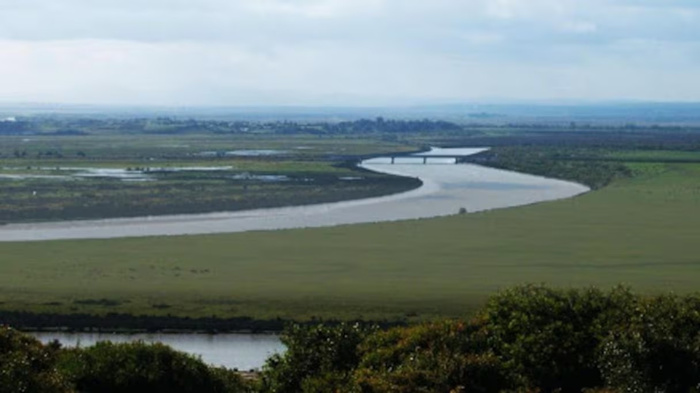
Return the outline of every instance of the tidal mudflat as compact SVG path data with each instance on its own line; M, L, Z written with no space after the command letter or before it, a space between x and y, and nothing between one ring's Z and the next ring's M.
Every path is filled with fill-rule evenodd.
M381 157L363 161L360 166L372 171L419 178L424 185L412 191L388 196L325 204L245 211L187 215L156 216L83 221L73 221L26 224L11 224L0 227L0 241L29 241L71 239L85 239L226 233L260 230L271 230L318 227L424 218L510 207L571 197L589 191L588 187L575 183L467 164L454 164L455 160L446 155L461 156L478 153L484 149L435 149L415 157L399 157L393 160L389 157ZM424 156L429 157L425 163Z

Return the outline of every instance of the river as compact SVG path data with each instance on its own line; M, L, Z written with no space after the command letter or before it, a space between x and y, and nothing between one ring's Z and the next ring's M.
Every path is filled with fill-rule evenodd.
M388 196L325 204L233 212L185 215L153 216L146 217L22 224L12 224L0 226L0 241L33 241L67 239L86 239L226 233L260 230L273 230L318 227L435 217L455 214L462 210L472 212L516 206L570 197L589 191L587 187L575 183L467 164L454 165L455 159L443 157L450 154L463 156L477 153L485 149L474 148L470 149L437 149L411 157L396 158L393 165L390 157L382 157L363 161L359 166L373 171L419 178L424 184L415 190ZM427 164L423 164L423 156L438 155L429 159Z

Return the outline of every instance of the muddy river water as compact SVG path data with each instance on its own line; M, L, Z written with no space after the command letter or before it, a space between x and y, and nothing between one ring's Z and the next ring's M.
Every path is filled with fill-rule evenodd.
M398 157L393 160L389 157L381 157L363 161L359 166L373 171L419 178L424 184L415 190L388 196L325 204L244 211L186 215L155 216L96 220L0 225L0 241L32 241L66 239L86 239L201 234L228 233L256 230L275 230L425 218L457 214L460 210L472 212L523 205L570 197L589 191L587 187L575 183L467 164L455 165L455 159L445 155L467 155L479 152L484 149L435 149L431 152L419 154L413 157ZM427 160L425 164L423 157L432 155Z

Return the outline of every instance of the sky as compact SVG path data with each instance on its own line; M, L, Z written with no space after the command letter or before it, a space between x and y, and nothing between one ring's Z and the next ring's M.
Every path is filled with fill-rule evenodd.
M478 102L667 101L700 101L700 0L205 0L0 0L0 103L57 103L189 106L276 106L280 105L353 106L402 105Z

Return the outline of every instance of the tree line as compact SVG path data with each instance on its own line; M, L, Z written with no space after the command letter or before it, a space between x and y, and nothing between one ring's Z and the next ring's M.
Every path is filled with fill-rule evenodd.
M81 118L27 117L11 122L0 122L0 135L41 135L72 136L115 133L122 134L150 134L171 135L205 133L214 134L270 134L293 135L400 135L423 134L492 138L496 133L497 139L502 137L517 138L528 137L528 143L556 140L581 141L603 139L627 139L631 136L642 134L656 138L695 138L700 131L698 126L661 125L655 124L588 124L543 122L539 123L499 123L459 122L431 119L387 119L380 117L341 121L300 121L280 120L270 121L179 119L167 117L114 119L106 118Z
M473 318L439 321L384 330L371 326L356 325L297 327L289 329L283 337L288 352L271 357L263 371L260 390L264 392L619 392L643 393L652 392L696 392L700 387L700 297L667 295L649 297L636 295L628 289L620 287L605 291L597 289L555 289L542 286L520 286L495 295Z

